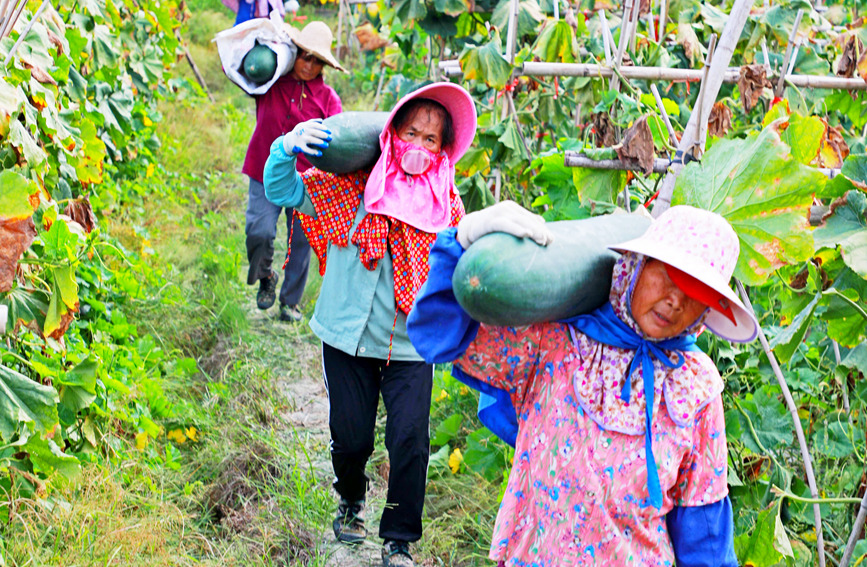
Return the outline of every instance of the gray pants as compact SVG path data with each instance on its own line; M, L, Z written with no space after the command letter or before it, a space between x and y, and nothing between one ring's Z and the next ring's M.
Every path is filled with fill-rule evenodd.
M248 285L252 285L269 276L271 272L274 253L274 241L276 237L278 220L283 209L267 200L262 183L251 178L249 187L245 229L247 254L249 265L247 280ZM287 231L291 231L291 253L285 269L279 299L281 304L297 305L301 299L307 279L311 249L302 229L299 218L295 215L294 229L292 226L293 208L285 209L287 220Z

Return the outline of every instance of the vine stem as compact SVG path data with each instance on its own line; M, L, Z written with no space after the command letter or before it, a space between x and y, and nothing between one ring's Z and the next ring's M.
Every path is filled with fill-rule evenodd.
M862 499L856 498L839 497L827 498L809 498L803 497L793 494L774 485L773 484L771 491L776 495L788 498L792 500L808 503L817 504L845 504L858 503L862 502Z
M792 417L802 456L804 462L807 479L811 495L814 499L818 499L818 492L810 455L805 436L795 403L779 364L760 325L758 325L758 337L767 356L783 394L788 409ZM825 567L825 554L821 518L821 511L818 503L814 501L813 506L818 552L819 567ZM736 280L738 291L746 307L755 317L755 312L743 284L738 280Z

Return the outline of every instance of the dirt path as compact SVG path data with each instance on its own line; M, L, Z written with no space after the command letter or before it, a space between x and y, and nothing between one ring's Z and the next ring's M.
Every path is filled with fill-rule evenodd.
M264 312L254 309L250 314L251 330L265 337L269 352L264 354L274 361L273 374L279 378L279 387L287 398L287 410L280 416L285 426L282 433L289 443L303 443L312 464L318 483L333 496L335 512L338 498L330 486L333 476L329 453L328 400L322 374L319 342L311 333L306 321L298 324L289 324L278 321L276 307ZM386 490L386 480L369 466L368 473L372 480L365 517L370 535L364 545L348 546L336 542L330 527L305 526L312 531L319 531L318 555L321 559L314 564L332 567L377 567L381 566L380 549L381 542L376 536Z

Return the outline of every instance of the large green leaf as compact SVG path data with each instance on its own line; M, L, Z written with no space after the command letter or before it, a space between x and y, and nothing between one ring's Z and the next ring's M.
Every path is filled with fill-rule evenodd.
M784 556L793 557L792 549L779 515L780 505L776 504L768 509L761 511L756 518L755 527L750 534L743 534L735 538L735 548L740 564L755 567L769 567L777 565L783 560Z
M788 362L800 344L812 322L814 313L819 302L822 298L821 291L815 295L813 299L792 321L790 325L777 335L774 338L770 343L771 348L774 349L776 355L782 363Z
M452 16L458 16L470 9L470 6L468 0L434 0L434 5L437 11Z
M815 451L826 456L834 458L844 458L850 456L855 450L853 439L858 438L863 440L863 432L856 431L851 424L843 422L839 418L832 421L826 421L817 427L812 437L811 445Z
M448 444L457 434L463 421L463 417L460 413L456 413L443 420L436 428L435 432L430 441L431 444L437 446L442 446Z
M9 441L21 422L33 425L36 432L41 433L49 431L58 421L56 405L58 401L58 395L54 388L49 386L44 386L9 368L0 364L0 440Z
M593 201L607 203L614 203L619 192L623 190L626 178L626 172L614 170L601 170L585 168L573 168L573 184L581 198L582 202Z
M2 170L0 174L0 220L24 219L32 215L35 208L35 204L30 197L39 193L38 187L34 182L11 170Z
M545 19L545 15L540 6L537 0L519 0L519 6L517 28L517 33L518 37L522 37L535 34L536 29ZM491 17L491 24L504 34L508 28L509 15L511 6L511 0L500 0Z
M821 147L826 128L825 123L819 118L814 116L802 117L798 115L792 115L789 125L784 132L782 138L791 149L794 158L803 164L809 164L817 155Z
M867 92L863 91L858 91L850 92L841 90L833 93L823 100L829 109L839 111L851 121L854 127L860 130L867 124Z
M512 67L501 53L501 43L498 35L494 34L493 39L482 47L466 47L460 58L460 64L464 74L464 79L482 81L490 87L501 91L511 77Z
M88 357L68 372L64 372L56 379L55 384L60 386L60 403L74 413L88 407L96 399L96 375L99 365L95 359Z
M424 19L427 14L427 9L424 0L398 0L394 5L395 15L404 25L405 29L411 29L413 22Z
M0 305L6 305L9 309L7 331L15 330L20 325L26 326L40 333L44 323L45 313L48 308L48 296L44 291L19 287L15 287L4 296L0 296Z
M863 189L867 189L867 155L863 154L850 154L844 162L840 172Z
M485 428L481 428L467 437L468 446L463 456L466 464L470 469L484 476L487 480L492 481L501 476L506 466L506 461L504 451L504 445L492 432Z
M847 269L837 276L832 287L824 292L826 296L827 305L821 314L823 320L827 321L828 336L843 346L850 348L857 346L867 338L867 323L861 314L867 301L867 281L850 269ZM847 298L840 297L841 294Z
M533 49L533 53L543 61L550 62L556 62L571 63L575 62L575 54L573 50L573 45L575 41L574 29L564 20L560 20L553 24L549 24L538 37Z
M29 438L27 443L23 448L29 455L35 470L46 474L50 474L56 472L67 478L74 478L80 471L80 465L78 460L74 456L63 453L54 441L50 439L43 439L37 436Z
M817 246L833 248L839 246L844 260L848 266L862 277L867 279L867 197L863 192L853 190L848 192L845 197L845 203L835 207L834 212L826 221L824 225L814 231L814 238Z
M806 260L814 251L812 236L806 219L814 194L820 194L827 180L825 176L793 159L788 146L781 141L777 128L778 122L747 138L720 140L703 156L700 163L690 163L678 177L672 204L688 204L721 214L731 223L740 238L741 252L734 275L749 285L762 285L773 271L786 264Z
M743 409L743 414L739 414L742 434L740 439L747 448L758 454L763 454L762 446L765 450L772 451L778 447L791 443L793 426L791 418L777 398L776 394L768 385L754 392L753 398L739 402Z
M847 368L850 370L857 371L867 376L867 343L861 343L848 352L845 358L841 361L840 366Z
M47 155L34 139L30 132L17 120L10 121L9 141L13 146L17 147L30 167L35 167L43 163L46 159Z

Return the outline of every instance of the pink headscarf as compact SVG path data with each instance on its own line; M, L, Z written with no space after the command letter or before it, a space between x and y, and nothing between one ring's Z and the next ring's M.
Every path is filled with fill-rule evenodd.
M442 150L425 173L418 175L409 175L402 170L399 164L400 157L399 142L393 128L389 125L383 133L383 152L371 172L364 191L364 205L368 212L389 216L425 232L436 233L448 227L450 220L450 191L454 183L454 169L446 152Z

